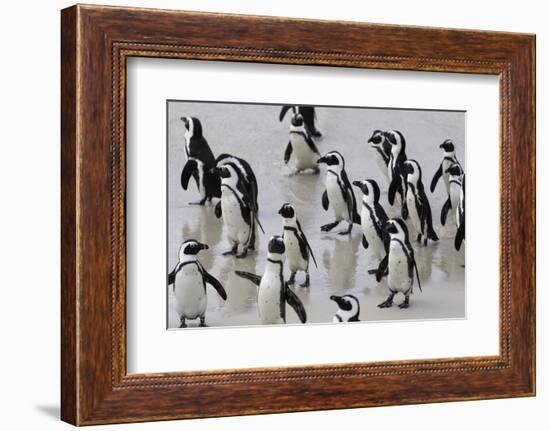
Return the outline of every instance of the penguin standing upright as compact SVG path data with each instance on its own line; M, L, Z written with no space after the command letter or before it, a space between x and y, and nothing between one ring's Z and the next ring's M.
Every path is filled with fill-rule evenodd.
M214 197L219 198L221 194L219 177L211 171L216 165L214 156L206 140L203 136L203 132L201 122L196 117L181 117L185 128L185 136L186 142L185 149L187 160L182 172L180 181L183 189L187 190L190 177L193 176L197 185L201 200L192 204L204 205L207 201L211 202Z
M234 271L237 275L254 283L259 287L257 301L260 320L262 324L279 324L286 323L286 302L292 307L298 316L301 323L306 323L307 317L305 309L302 302L290 288L284 278L283 270L285 249L284 240L279 236L273 236L268 243L268 251L266 267L262 276L242 271Z
M388 236L384 229L384 225L388 219L386 212L379 202L380 196L380 190L378 184L371 179L360 181L354 181L353 185L359 188L363 192L361 218L361 225L363 233L362 245L366 249L370 248L380 259L384 257L387 251Z
M239 176L236 168L230 164L226 164L216 168L216 171L221 178L222 183L221 186L222 191L220 200L215 207L215 217L222 218L228 238L233 248L229 251L222 254L226 255L235 255L239 258L246 257L253 229L253 222L254 218L258 223L257 214L250 208L252 208L249 198L238 189Z
M452 210L453 214L457 215L457 210L459 203L461 199L463 175L464 173L460 165L458 164L453 164L445 171L449 176L449 196L450 206ZM445 225L446 221L447 212L443 213L442 211L442 217L441 221L442 225ZM456 222L458 227L459 220L457 218Z
M388 199L390 204L394 206L395 194L396 192L400 194L402 207L402 216L405 220L408 216L408 210L405 197L406 195L406 183L401 172L401 165L407 160L406 149L406 142L404 137L401 132L394 130L385 133L387 139L391 146L391 151L388 166L388 175L390 184L388 192Z
M251 210L254 214L258 214L259 209L258 198L258 185L256 177L249 163L244 159L225 153L223 153L216 158L216 167L220 167L224 165L231 165L235 170L238 176L237 189L244 197L245 201L248 202ZM252 230L247 247L250 251L255 249L257 229L258 224L254 216L252 219ZM215 167L212 171L217 174Z
M435 189L440 178L443 177L444 182L447 194L447 199L444 204L441 211L441 220L446 220L447 214L451 207L449 175L447 171L453 164L460 164L456 155L454 143L451 139L447 139L439 146L444 152L443 158L431 181L430 188L431 193L434 193ZM441 223L445 226L445 221Z
M206 284L211 285L217 292L223 300L227 300L227 295L223 287L219 281L205 270L197 258L198 253L202 250L208 249L208 245L199 242L191 239L184 242L181 246L179 252L179 261L175 268L168 276L168 285L173 285L173 289L177 303L177 311L180 316L180 328L185 328L187 319L191 320L199 318L201 327L205 326L205 315L207 304Z
M345 161L342 155L337 151L331 151L324 156L318 159L317 163L322 163L328 166L326 178L326 188L322 195L322 205L326 212L330 206L332 208L336 221L322 226L321 230L328 233L342 221L346 221L349 225L348 230L339 233L342 235L350 234L354 223L360 224L361 220L357 210L356 200L350 183L345 170Z
M322 133L316 128L315 124L316 114L314 106L296 105L283 105L281 109L279 117L279 121L282 121L289 110L294 114L298 113L302 115L306 128L309 133L309 135L315 138L322 138Z
M462 243L465 239L465 192L465 175L463 175L462 180L461 190L459 203L457 209L457 227L458 225L454 243L456 251L460 250Z
M305 271L305 280L301 287L309 287L310 283L309 266L309 257L311 256L316 267L317 265L313 252L302 229L294 208L291 204L286 203L280 208L279 213L283 219L283 238L286 250L287 260L291 274L287 284L294 286L296 271Z
M405 300L398 306L401 308L409 308L409 297L413 289L414 280L415 274L417 279L420 291L422 291L417 267L413 249L410 243L408 231L406 224L402 219L389 219L386 223L385 228L390 237L388 253L379 266L377 274L377 278L378 282L387 271L387 281L390 293L386 300L377 306L384 309L393 305L393 299L395 295L400 292L405 296Z
M389 172L388 172L391 153L391 144L387 138L386 133L380 130L375 130L371 136L368 141L374 154L373 155L374 158L381 171L384 173L385 178L389 180Z
M338 310L333 318L333 323L346 322L359 322L360 306L358 299L353 295L347 295L341 296L333 295L329 298L333 301L338 305Z
M415 160L410 159L405 161L401 167L402 172L406 180L406 199L408 211L414 227L417 233L417 241L424 244L426 246L429 238L433 241L438 241L439 239L433 227L431 210L428 198L425 192L422 180L422 171L419 163Z
M313 141L309 132L305 125L303 117L300 113L294 113L291 119L290 134L289 141L286 148L284 156L285 165L286 163L287 165L292 155L295 162L295 167L298 172L310 169L315 173L319 173L319 168L316 162L320 155L316 145Z

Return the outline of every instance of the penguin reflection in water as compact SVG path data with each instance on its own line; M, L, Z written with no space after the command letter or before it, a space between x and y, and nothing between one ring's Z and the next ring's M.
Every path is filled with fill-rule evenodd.
M249 248L254 234L255 223L257 223L263 231L256 212L257 205L253 204L253 197L239 189L239 175L237 169L234 165L228 163L214 169L221 178L222 182L221 187L222 190L221 199L217 204L215 208L215 216L223 219L228 238L232 245L232 249L222 254L227 255L236 255L237 259L246 257Z
M301 287L309 287L310 283L309 266L309 257L311 256L316 267L318 267L314 254L302 229L294 208L291 204L286 203L280 208L279 213L283 219L283 236L289 267L291 274L288 284L295 285L295 276L297 271L305 271L305 280Z
M267 261L264 272L262 276L242 271L234 271L237 275L252 282L258 286L258 294L257 301L260 320L262 324L279 324L286 323L286 302L292 307L298 316L301 323L306 323L307 318L305 309L300 299L290 288L288 284L284 279L283 268L284 264L285 248L284 240L279 236L273 236L268 243L268 250Z
M418 161L410 159L404 162L401 167L402 174L406 181L406 199L408 211L414 227L417 233L417 242L422 243L426 246L429 238L433 241L438 241L439 239L433 227L431 208L426 194L422 180L422 171Z
M331 206L336 221L322 226L321 230L328 233L342 221L346 221L349 225L348 230L339 233L342 235L346 235L350 234L354 223L360 224L361 220L357 210L357 206L355 197L345 169L345 161L342 155L337 151L331 151L324 156L318 159L317 163L322 163L328 166L326 177L326 188L322 195L322 205L325 211Z
M333 295L329 298L333 301L338 305L338 310L333 318L333 323L344 322L356 322L360 321L359 317L360 311L360 307L359 300L355 296L351 295L347 295L341 296Z
M398 306L401 308L409 308L409 297L413 289L415 274L420 291L422 291L421 285L413 249L410 243L408 230L404 221L400 219L389 219L385 225L385 229L388 233L390 237L389 247L387 255L380 264L376 277L378 282L387 273L387 281L390 293L388 299L377 306L381 308L387 308L393 306L393 299L396 294L400 292L405 296L405 300Z
M299 172L311 169L315 174L319 173L319 168L316 162L320 155L319 151L310 134L310 133L305 125L303 117L300 113L294 113L291 119L290 134L289 141L286 148L284 156L284 161L286 165L290 160L291 156L293 156L296 171Z
M180 181L183 189L187 190L190 178L193 177L197 185L198 190L201 197L200 201L190 203L193 204L204 205L207 201L211 202L214 197L220 198L220 179L212 170L216 164L214 156L206 140L203 136L202 125L198 118L190 117L181 117L185 128L185 149L187 160L181 174Z
M177 303L177 311L180 316L180 328L187 327L186 320L193 320L199 318L201 327L205 327L205 314L207 306L207 298L206 285L208 284L212 286L224 301L227 299L227 294L220 282L217 279L207 272L197 258L198 253L202 250L208 249L208 245L199 242L192 239L184 242L181 246L179 252L179 261L175 268L168 276L168 285L173 285L173 291L175 295Z

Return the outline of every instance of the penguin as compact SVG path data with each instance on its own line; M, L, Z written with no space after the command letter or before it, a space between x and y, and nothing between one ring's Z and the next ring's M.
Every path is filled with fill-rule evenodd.
M183 189L187 190L189 181L191 176L195 179L201 199L197 202L190 202L193 204L204 205L207 201L211 202L213 198L219 198L221 194L219 177L211 172L211 169L215 167L215 158L203 134L201 122L196 117L181 117L185 128L185 149L187 161L183 168L180 180Z
M457 220L457 231L455 237L454 245L456 250L459 251L465 238L465 175L463 175L462 180L460 198L457 208L457 214L456 218Z
M458 164L452 164L445 172L449 177L449 198L450 206L454 214L456 215L458 210L458 206L461 199L462 187L463 172L462 167ZM442 217L441 222L444 226L446 221L447 212L443 213L442 211ZM457 228L460 220L456 219Z
M227 294L220 282L217 279L207 272L197 258L198 253L202 250L208 249L208 245L204 244L192 239L182 242L179 252L179 261L175 268L168 276L168 285L173 285L173 291L175 295L177 303L177 311L180 316L180 328L187 327L186 320L193 320L199 318L201 327L205 327L205 315L207 304L207 298L206 285L208 284L212 286L224 301L227 299Z
M374 154L374 158L381 171L384 173L385 178L389 180L388 166L390 161L391 151L391 144L387 138L386 133L380 130L375 130L371 136L368 141Z
M329 297L333 301L338 305L338 310L333 318L333 323L346 322L359 322L360 306L358 299L353 295L347 295L341 296L333 295Z
M222 218L228 238L232 245L232 250L222 253L225 255L236 255L237 259L246 257L253 230L253 220L258 221L257 214L251 208L251 204L248 197L238 190L239 175L236 168L230 164L226 164L216 168L216 172L221 178L221 200L216 204L215 213L216 217Z
M279 121L283 122L282 121L289 110L292 110L293 114L298 113L302 115L304 122L305 126L311 137L318 139L322 138L322 133L316 128L315 124L316 114L314 106L294 105L284 105L281 109L279 117Z
M424 187L422 180L422 170L417 160L409 159L402 164L401 169L403 175L406 181L406 201L408 210L413 226L417 233L417 242L422 243L426 246L429 238L433 241L438 241L439 239L433 227L431 208Z
M455 147L453 142L451 139L447 139L439 146L444 152L443 158L431 181L430 188L431 193L434 193L435 189L440 178L443 177L447 194L447 199L444 204L441 211L441 216L442 224L445 225L447 214L451 207L449 177L447 171L452 164L460 164L455 153Z
M321 226L322 232L329 232L342 221L346 221L349 225L348 230L339 233L342 235L346 235L350 234L354 223L360 224L361 220L357 210L356 200L350 183L345 170L345 161L342 155L337 151L331 151L316 161L320 164L322 163L328 166L326 178L326 188L322 195L322 205L325 211L331 206L336 220L334 222Z
M309 287L310 283L309 266L309 257L311 256L316 267L318 267L316 260L310 245L302 229L294 208L291 204L285 203L280 209L278 213L283 217L283 236L290 272L292 273L287 283L291 286L295 284L295 276L297 271L305 271L305 280L301 287Z
M363 192L361 215L361 225L363 233L362 244L365 249L371 248L375 255L381 259L384 257L387 251L388 236L384 229L384 225L388 219L386 212L379 202L380 196L380 190L378 185L375 180L368 179L361 181L353 181L353 185L359 188Z
M388 199L390 204L394 206L395 194L397 191L401 197L402 210L401 214L403 219L407 219L408 215L408 210L405 197L406 195L406 184L400 170L401 165L407 160L406 149L406 142L404 137L401 132L394 130L385 133L387 139L391 146L390 158L388 165L388 176L390 184L388 192Z
M315 173L319 173L319 168L316 161L321 155L316 145L312 139L310 133L305 125L303 117L300 113L294 113L291 118L290 135L289 140L284 155L284 161L287 165L291 157L294 154L295 167L297 172L299 172L310 169Z
M298 316L301 323L306 323L307 319L306 311L300 299L290 288L288 284L284 279L283 271L285 252L285 246L283 238L279 236L272 236L268 244L267 262L262 276L238 270L234 272L239 276L252 282L259 287L257 301L260 320L262 324L282 324L286 323L286 302L292 307Z
M390 293L388 297L385 301L378 305L379 308L387 308L392 306L394 295L400 292L405 296L404 301L398 307L403 309L409 307L409 297L413 289L414 280L415 274L420 291L422 291L419 275L413 249L410 243L408 230L405 222L401 219L388 219L385 225L385 229L388 233L390 237L389 246L387 255L380 264L377 274L377 280L380 281L381 277L387 272L387 281Z
M216 167L212 171L217 174L216 168L226 165L231 165L237 173L238 179L236 189L244 196L246 201L250 203L250 208L253 213L257 214L259 210L258 199L258 185L256 177L249 163L243 159L226 153L222 153L216 159ZM253 216L252 223L252 232L247 247L250 250L254 250L255 246L258 222L257 224L256 220ZM260 227L265 234L263 228L260 224Z

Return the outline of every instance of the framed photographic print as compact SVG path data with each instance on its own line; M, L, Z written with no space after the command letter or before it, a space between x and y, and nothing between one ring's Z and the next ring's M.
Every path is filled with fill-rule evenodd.
M62 420L79 425L525 396L535 394L535 39L534 35L79 5L62 11Z

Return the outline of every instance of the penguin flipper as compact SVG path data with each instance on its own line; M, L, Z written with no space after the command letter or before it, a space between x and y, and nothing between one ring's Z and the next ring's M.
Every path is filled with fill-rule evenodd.
M293 148L291 142L289 141L285 150L284 156L284 160L285 164L288 164L289 161L292 153L293 152Z
M307 258L307 253L308 251L312 258L316 268L318 268L318 266L314 255L311 247L304 233L298 220L296 220L297 226L300 233L301 239L302 240L300 246L303 242L307 248L304 258Z
M216 218L218 218L218 219L222 217L222 212L221 199L216 205L214 211Z
M306 323L307 319L307 315L303 304L299 298L288 286L285 282L285 295L286 301L294 310L300 319L301 323Z
M325 211L328 210L329 204L328 195L326 190L325 190L322 195L322 206Z
M362 244L365 249L368 249L369 245L369 244L365 236L363 234L362 239Z
M220 282L219 280L218 280L204 269L201 264L200 268L203 278L206 283L211 285L217 292L222 298L224 300L228 299L227 298L227 294L224 288Z
M465 228L464 224L461 224L458 228L455 236L454 245L456 250L459 251L464 240L465 234Z
M250 281L256 285L259 286L260 283L262 278L261 276L247 272L238 270L237 269L234 273L240 277Z
M388 200L391 206L392 204L393 206L395 199L395 195L399 187L399 179L397 175L398 174L395 174L389 187L388 192Z
M430 185L430 189L431 193L433 193L439 180L442 175L442 166L441 163L433 178Z
M380 282L382 278L386 273L388 265L388 254L386 254L386 256L382 259L376 272L376 278L377 282Z
M175 280L176 270L173 270L172 272L168 274L168 285L170 285L174 284Z
M196 160L190 158L186 163L182 171L180 181L181 181L182 189L187 190L190 178L195 172L197 168L197 164Z
M292 110L292 105L283 105L280 112L279 116L279 120L281 123L287 113L291 108Z
M451 208L451 201L449 196L445 202L442 208L441 213L441 224L444 226L446 222L447 214Z

